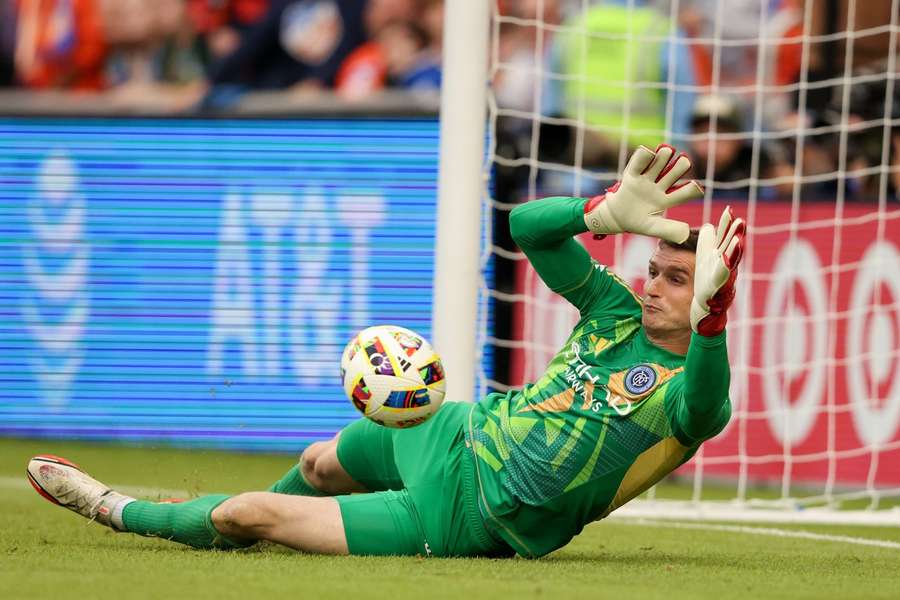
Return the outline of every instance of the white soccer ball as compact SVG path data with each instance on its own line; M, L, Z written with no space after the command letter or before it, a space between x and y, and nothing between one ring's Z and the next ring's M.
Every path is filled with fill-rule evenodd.
M390 325L380 325L364 329L347 344L341 360L341 375L344 391L357 409L366 417L381 425L394 428L403 428L421 424L439 409L445 394L445 374L439 357L423 337L408 329Z

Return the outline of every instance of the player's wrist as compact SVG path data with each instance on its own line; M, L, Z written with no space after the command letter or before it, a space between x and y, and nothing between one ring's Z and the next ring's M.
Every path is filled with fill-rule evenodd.
M606 193L588 200L584 208L584 222L588 230L595 234L599 234L606 235L620 233L624 231L617 222L612 212L609 202L612 194Z
M586 230L594 234L595 239L602 239L608 235L623 233L627 230L619 223L615 216L612 204L616 192L619 188L619 181L604 193L589 199L585 202L583 212L583 220Z
M692 332L691 337L691 344L705 348L717 348L725 343L726 335L728 328L724 327L721 331L713 333L709 331L709 335L704 335L696 331Z
M583 233L590 232L590 228L589 228L585 218L585 214L587 211L587 206L595 198L582 198L582 203L574 205L571 217L571 225L575 236Z
M711 306L709 302L695 296L694 297L691 304L690 313L691 326L694 333L704 337L713 337L722 333L727 323L727 306L722 306L715 308Z

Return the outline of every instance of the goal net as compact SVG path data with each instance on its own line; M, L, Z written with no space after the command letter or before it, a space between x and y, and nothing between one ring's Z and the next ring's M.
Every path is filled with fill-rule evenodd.
M491 253L496 275L486 284L496 330L487 340L495 357L494 375L486 386L502 391L538 378L577 320L577 312L544 286L509 237L507 216L517 204L540 196L596 196L615 180L634 146L668 141L694 158L693 176L705 184L705 200L669 212L695 226L715 219L727 203L748 222L747 249L728 329L734 412L729 426L668 480L622 511L658 517L666 513L691 518L900 523L896 500L900 493L900 130L900 92L895 84L899 1L797 0L620 0L492 1L489 108L491 142L487 168L493 183L488 201L492 214ZM653 239L621 235L598 241L584 237L588 250L641 291Z

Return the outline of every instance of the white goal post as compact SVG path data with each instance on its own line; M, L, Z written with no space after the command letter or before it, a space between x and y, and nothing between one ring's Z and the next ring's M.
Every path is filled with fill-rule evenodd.
M477 376L481 353L479 349L479 296L482 286L482 219L486 188L484 163L487 108L488 38L490 17L489 0L469 0L465 2L445 2L443 74L440 120L440 164L439 171L436 256L433 311L433 345L440 354L448 376L448 399L455 401L475 401Z
M748 249L728 327L734 415L728 427L675 475L676 486L661 486L617 512L621 516L715 520L900 525L900 391L900 89L896 87L900 0L765 0L478 0L446 3L437 263L435 279L434 345L446 360L454 400L473 400L484 389L506 390L536 379L570 331L578 315L541 283L503 229L508 212L520 202L549 195L586 196L598 193L615 178L634 144L668 140L692 154L707 193L703 203L681 208L677 216L699 226L729 203L749 222ZM640 289L653 242L642 238L621 236L601 242L583 240L592 254ZM485 347L496 357L489 370L481 362ZM482 276L487 259L492 259L496 277ZM622 117L611 120L609 106L617 106ZM493 328L485 328L488 301Z

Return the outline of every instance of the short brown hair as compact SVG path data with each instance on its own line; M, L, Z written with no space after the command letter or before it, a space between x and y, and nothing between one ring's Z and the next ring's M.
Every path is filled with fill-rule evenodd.
M674 243L666 240L660 239L659 244L675 249L689 251L689 252L696 253L699 234L699 228L691 228L687 239L681 243Z

